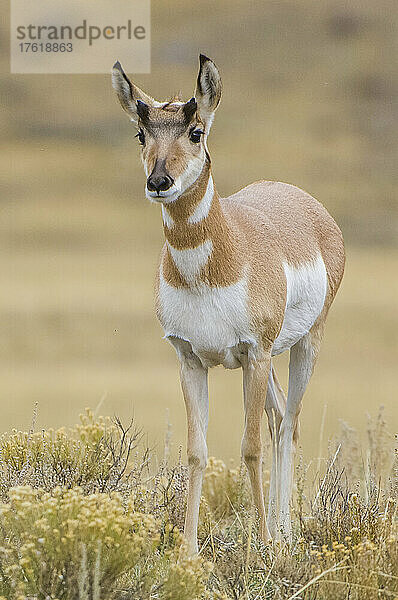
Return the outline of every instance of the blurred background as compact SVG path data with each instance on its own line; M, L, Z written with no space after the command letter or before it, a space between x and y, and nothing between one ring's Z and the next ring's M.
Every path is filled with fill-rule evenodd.
M227 195L254 180L267 179L291 182L310 192L326 206L342 228L347 244L347 266L344 282L330 314L320 358L303 406L301 443L306 458L318 455L323 414L325 422L322 452L341 419L366 432L367 413L374 415L382 404L393 431L397 426L398 291L397 136L398 131L397 4L392 0L349 2L334 0L276 1L152 0L152 74L132 78L157 99L166 99L179 90L187 100L192 96L200 51L214 59L221 71L225 90L209 141L215 181L221 195ZM144 198L145 179L133 128L117 103L107 75L9 75L7 6L4 2L1 36L1 88L0 331L1 431L30 426L35 403L39 404L36 428L73 424L86 406L126 418L133 414L153 447L162 449L167 423L171 426L173 452L185 443L185 417L174 350L164 341L153 311L153 281L163 239L160 210ZM210 374L210 402L209 453L224 459L238 458L243 421L240 372L215 369ZM286 356L277 365L282 381L286 383Z

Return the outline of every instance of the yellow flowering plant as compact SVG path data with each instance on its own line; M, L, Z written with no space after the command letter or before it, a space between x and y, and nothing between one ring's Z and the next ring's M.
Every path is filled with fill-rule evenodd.
M0 600L294 600L398 600L398 522L397 518L398 454L389 452L388 437L379 424L370 436L369 465L364 473L361 450L339 452L332 448L319 482L313 489L307 485L304 468L294 498L294 533L292 546L281 543L264 544L257 536L256 515L253 511L245 471L210 457L205 476L199 523L200 556L188 556L182 532L187 484L186 469L181 460L171 467L165 459L159 466L150 465L148 452L137 451L137 437L133 430L109 419L96 418L89 410L74 429L36 433L13 432L0 438L0 490L3 500L0 504ZM346 443L346 434L336 442L338 449Z
M201 597L205 590L206 566L200 558L187 558L182 535L171 527L163 531L152 515L135 512L132 500L126 503L119 493L85 495L80 488L56 488L50 493L25 486L9 490L10 502L1 506L0 517L2 535L0 555L0 593L11 599L23 595L40 599L53 598L61 599L98 597L113 597L116 582L127 576L130 588L140 589L142 594L159 587L161 598L184 600Z
M159 534L153 516L135 512L123 503L121 496L117 493L84 495L80 488L65 489L57 488L49 493L27 487L10 489L10 502L1 506L1 531L10 533L10 537L4 536L2 542L1 569L8 586L12 590L22 586L24 592L28 595L44 594L51 597L63 598L69 589L78 588L80 579L87 577L92 587L95 576L102 590L111 589L113 583L124 573L130 570L156 550L159 543Z
M139 434L134 428L132 422L125 428L119 420L113 421L109 418L95 417L92 411L88 409L80 418L80 424L70 429L62 428L55 430L51 429L35 433L29 432L13 431L0 437L0 499L7 500L8 490L12 487L28 484L49 491L58 486L70 487L79 486L87 493L102 491L121 490L136 483L146 462L146 451L138 457L133 455L139 444Z

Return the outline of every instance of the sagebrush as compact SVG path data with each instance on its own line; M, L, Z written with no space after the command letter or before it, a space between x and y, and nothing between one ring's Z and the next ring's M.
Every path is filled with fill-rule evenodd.
M245 471L241 466L228 466L211 457L205 476L200 515L201 554L196 557L188 557L182 533L187 485L186 469L180 461L173 465L164 459L158 468L131 422L126 428L118 421L95 416L88 410L77 426L69 430L17 432L2 435L0 442L0 597L9 600L35 599L40 600L196 600L294 600L365 600L398 598L398 530L397 519L398 457L381 412L369 426L366 447L362 449L354 431L343 425L339 435L330 445L330 456L321 466L321 474L299 460L294 501L295 544L289 548L277 544L264 545L256 536L257 527Z

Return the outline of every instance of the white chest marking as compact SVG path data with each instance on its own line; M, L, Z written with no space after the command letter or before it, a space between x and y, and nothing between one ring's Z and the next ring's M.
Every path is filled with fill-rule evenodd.
M315 260L297 267L284 263L284 268L287 285L287 296L285 314L282 328L273 346L273 354L278 354L288 349L309 332L323 308L327 291L327 275L326 268L320 253Z
M245 277L232 285L224 287L210 287L203 283L194 289L178 288L169 285L161 275L159 288L160 312L160 319L164 329L166 337L176 337L190 342L193 352L203 360L204 364L223 364L227 367L230 360L232 364L232 350L241 342L254 342L254 337L250 330L250 322L247 304L247 285Z
M172 258L177 268L188 284L194 284L202 268L207 262L211 254L213 247L212 241L210 239L193 249L177 250L172 245L167 242Z
M201 221L206 218L209 212L213 198L214 194L214 185L212 176L210 175L207 186L206 191L202 199L188 219L188 223L193 224L197 223Z

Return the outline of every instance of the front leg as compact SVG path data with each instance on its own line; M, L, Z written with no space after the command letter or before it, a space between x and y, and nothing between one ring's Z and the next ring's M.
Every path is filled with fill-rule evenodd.
M262 441L261 428L271 362L271 354L267 352L258 359L249 359L247 364L243 366L243 377L245 420L245 428L242 443L242 456L246 464L249 473L254 503L257 509L260 520L260 535L264 542L270 540L270 535L266 521L262 476Z
M191 353L188 355L179 353L180 365L180 376L182 389L186 407L187 419L187 450L189 474L188 494L184 533L188 543L189 551L193 554L198 552L197 534L199 511L203 476L207 461L207 447L206 440L208 421L208 391L207 370L202 365L197 357Z

